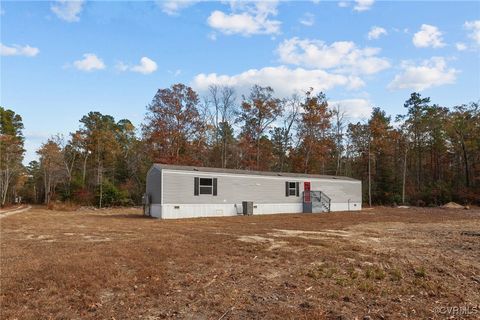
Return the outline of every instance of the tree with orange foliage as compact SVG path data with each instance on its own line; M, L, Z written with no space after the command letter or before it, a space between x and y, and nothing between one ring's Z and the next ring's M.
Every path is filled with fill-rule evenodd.
M331 126L331 113L328 109L328 103L324 92L313 96L312 89L306 93L305 99L302 105L303 111L299 120L298 129L298 135L300 142L298 151L302 160L301 167L296 169L305 173L325 173L325 167L328 155L332 149L332 140L329 134L329 130Z
M199 141L200 135L204 130L204 124L201 120L198 108L199 99L197 93L191 88L183 84L174 84L169 88L159 89L155 95L152 101L147 107L148 112L146 118L146 124L143 125L143 132L144 138L148 144L155 160L164 163L187 164L196 164L195 155L195 150L197 146L194 142Z
M282 114L283 108L281 100L274 97L274 90L270 87L262 87L254 84L248 97L243 96L240 114L238 122L242 123L241 139L242 151L244 152L243 157L245 159L244 166L250 169L260 169L261 149L261 140L268 131L269 126ZM251 148L253 143L256 148Z
M399 194L398 186L395 185L395 174L399 171L395 169L395 149L397 136L390 123L391 117L387 116L385 112L376 106L373 110L371 117L368 122L368 129L370 137L370 141L371 181L373 181L372 191L373 195L373 202L382 204L391 203L394 199L394 194Z
M55 194L56 186L65 176L65 171L61 146L59 144L54 138L50 138L47 142L43 144L37 153L40 157L40 167L43 174L44 190L44 203L49 204Z

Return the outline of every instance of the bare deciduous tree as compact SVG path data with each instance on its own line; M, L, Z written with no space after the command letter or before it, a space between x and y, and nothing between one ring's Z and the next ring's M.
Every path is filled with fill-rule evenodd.
M344 150L345 150L343 142L344 138L344 132L346 125L345 116L346 112L342 108L341 104L335 104L332 109L333 126L333 130L336 152L336 166L335 175L339 175L341 170L341 161Z

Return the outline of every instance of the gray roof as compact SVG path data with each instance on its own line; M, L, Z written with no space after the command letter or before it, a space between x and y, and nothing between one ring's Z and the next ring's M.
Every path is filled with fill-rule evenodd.
M279 172L257 171L234 169L217 168L194 166L170 165L166 164L162 164L156 163L153 167L160 169L164 169L186 171L193 171L213 173L243 174L251 175L274 176L278 177L279 176L298 178L311 178L328 179L337 180L360 181L349 177L341 176L323 175L313 174L295 173Z

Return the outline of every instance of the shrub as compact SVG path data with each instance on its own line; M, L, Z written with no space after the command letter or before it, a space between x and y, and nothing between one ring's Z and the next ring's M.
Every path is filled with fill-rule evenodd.
M81 188L79 189L74 191L73 194L73 200L77 203L84 205L92 205L94 202L95 197L94 196L92 192L85 188Z
M108 181L104 181L102 187L102 206L109 207L107 206L130 205L134 202L128 197L128 193L126 191L118 189L115 185ZM95 203L99 205L100 197L100 185L96 189Z
M47 209L49 210L60 211L74 211L78 210L79 206L76 204L69 202L51 202L47 205Z

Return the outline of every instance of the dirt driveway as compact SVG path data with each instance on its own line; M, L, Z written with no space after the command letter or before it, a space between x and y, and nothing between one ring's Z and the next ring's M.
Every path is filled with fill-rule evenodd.
M480 210L410 209L379 208L358 213L336 213L305 215L278 215L160 221L142 217L139 210L134 209L63 212L34 208L28 211L1 219L1 319L8 319L221 319L409 319L480 318ZM454 313L457 307L466 311Z

